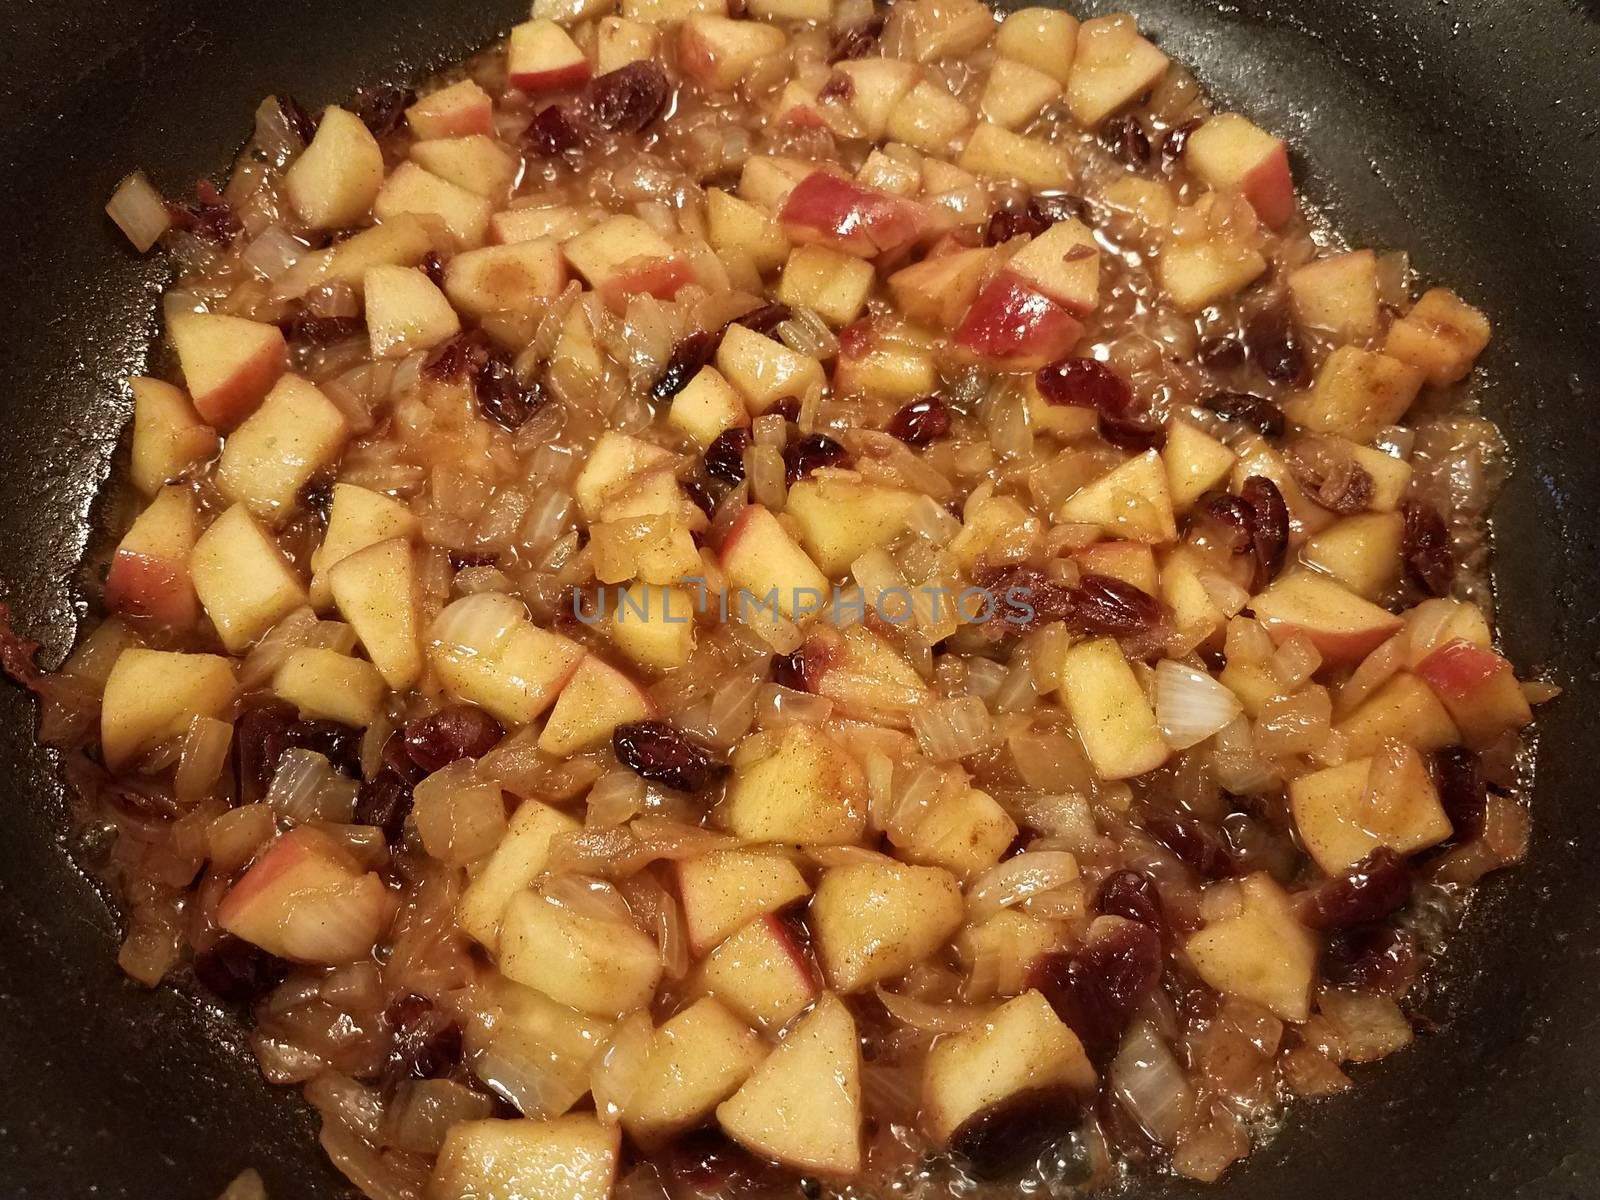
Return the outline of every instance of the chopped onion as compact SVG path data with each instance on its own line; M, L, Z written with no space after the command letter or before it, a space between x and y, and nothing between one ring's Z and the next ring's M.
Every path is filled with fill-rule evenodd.
M1156 718L1164 739L1172 748L1180 750L1189 748L1213 736L1240 715L1242 707L1236 695L1207 672L1167 658L1158 665L1155 674Z
M333 1120L324 1121L319 1140L333 1165L369 1200L420 1200L429 1180L424 1160L413 1155L379 1152L347 1128Z
M496 654L519 625L528 619L526 607L519 599L503 593L483 592L462 598L446 606L435 619L429 631L429 639L436 643L487 656Z
M1248 719L1242 715L1217 732L1216 743L1211 751L1211 760L1217 783L1226 790L1239 795L1253 794L1271 789L1280 782L1280 777L1257 751Z
M894 1019L912 1028L931 1033L953 1033L962 1031L977 1022L986 1019L992 1010L992 1006L951 1003L932 1003L919 999L894 993L878 987L875 992L884 1007Z
M334 964L353 961L370 953L388 913L390 897L377 875L359 876L346 886L324 887L312 893L298 895L282 915L279 933L286 955L308 962Z
M629 769L618 767L601 776L591 788L586 798L585 824L589 826L621 826L642 812L647 801L647 788L641 776Z
M976 753L988 746L993 738L993 721L981 698L968 695L930 704L914 710L909 714L909 721L923 753L937 761L952 762Z
M264 231L241 254L241 261L263 280L270 283L286 275L307 252L308 247L281 226L273 225Z
M230 723L197 715L191 722L183 743L179 765L174 777L174 794L180 802L191 802L207 796L220 777L227 760L232 741L233 727Z
M1192 1112L1194 1097L1184 1072L1170 1049L1148 1022L1140 1021L1129 1030L1107 1075L1112 1092L1148 1135L1160 1145L1172 1148Z
M172 218L164 200L141 171L136 171L123 179L106 206L107 214L140 253L147 252L171 226Z
M615 1124L632 1098L645 1065L654 1046L655 1031L647 1010L640 1009L633 1012L616 1026L606 1047L594 1061L591 1071L591 1090L597 1115L604 1121Z
M248 804L231 810L215 818L207 828L208 859L222 872L230 873L246 865L274 835L276 825L273 811L267 804Z
M546 898L585 918L603 923L632 924L632 914L626 902L614 885L598 879L574 874L562 874L549 879L543 888Z
M473 761L464 758L420 781L414 789L413 817L424 848L431 857L458 866L468 864L493 850L506 831L505 807L500 784L479 778Z
M282 820L299 823L313 821L350 822L353 817L357 785L355 781L334 771L326 757L318 753L300 748L291 748L282 755L268 790L266 802Z
M399 1085L385 1113L382 1140L387 1145L420 1154L433 1155L440 1150L450 1126L461 1121L485 1119L493 1115L494 1101L480 1092L448 1079L407 1080Z
M248 1168L236 1176L217 1200L268 1200L264 1182L258 1172L253 1168Z
M367 1139L376 1139L383 1115L383 1099L378 1089L367 1087L339 1071L327 1071L308 1083L304 1090L305 1099L328 1120L336 1121Z
M1079 879L1079 868L1075 855L1061 850L1024 851L992 868L979 877L969 890L967 898L968 919L973 924L980 924L1003 909L1019 904L1028 898Z
M589 1064L591 1056L579 1057L545 1044L532 1036L517 1036L508 1033L499 1035L471 1059L472 1073L493 1091L511 1103L525 1116L536 1119L550 1118L566 1112L590 1087Z
M1405 663L1408 645L1408 632L1403 630L1377 648L1362 661L1338 690L1335 712L1342 716L1351 712L1397 674Z

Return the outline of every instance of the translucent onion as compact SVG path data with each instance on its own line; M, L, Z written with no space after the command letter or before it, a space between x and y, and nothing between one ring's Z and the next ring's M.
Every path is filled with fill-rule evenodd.
M385 1115L382 1140L388 1145L415 1153L433 1155L440 1150L450 1126L460 1121L485 1119L492 1115L494 1103L490 1097L454 1081L445 1079L407 1080L399 1085Z
M266 802L280 819L296 823L314 821L349 822L353 817L356 782L334 772L326 756L296 746L282 755L267 792Z
M235 1177L217 1200L268 1200L264 1182L258 1172L253 1168L248 1168Z
M1257 752L1248 719L1241 715L1218 732L1211 754L1212 767L1218 784L1225 790L1241 795L1266 791L1279 784L1279 776Z
M1159 1144L1168 1147L1174 1146L1193 1109L1194 1097L1182 1068L1170 1049L1148 1022L1140 1021L1129 1030L1108 1073L1108 1082L1113 1093L1149 1136Z
M616 1026L606 1047L592 1064L590 1086L596 1113L602 1120L615 1124L631 1099L654 1044L655 1031L647 1011L642 1009L633 1012Z
M923 753L937 761L952 762L976 753L988 746L993 736L993 720L981 699L975 696L964 696L938 702L913 710L909 715L909 721Z
M1207 672L1167 658L1159 664L1155 673L1155 702L1157 722L1165 741L1174 749L1187 749L1211 737L1240 716L1242 707L1236 695Z
M246 248L240 256L242 263L263 280L270 283L288 274L309 248L279 225L269 227Z
M230 873L246 865L275 833L275 815L267 804L250 804L233 809L215 818L207 828L208 859L222 872Z
M227 762L233 735L233 724L208 717L196 716L191 722L183 743L178 767L174 777L174 795L181 802L192 802L202 798L210 792L218 780Z
M172 218L165 202L142 171L137 171L123 178L104 210L140 253L147 252L171 226Z
M410 1155L380 1152L337 1122L325 1121L318 1140L334 1166L369 1200L419 1200L427 1186L428 1174L424 1160Z
M1060 850L1025 851L982 874L969 890L967 898L968 919L973 924L980 924L1003 909L1019 904L1027 898L1073 882L1079 878L1079 866L1073 854Z
M601 776L591 788L586 799L585 824L591 826L621 826L644 810L647 799L647 789L643 779L637 773L625 768L616 768Z
M879 986L875 993L892 1018L907 1026L926 1032L942 1034L959 1032L984 1019L992 1012L993 1006L955 1003L933 1003L888 991Z
M1338 690L1335 706L1335 713L1342 716L1351 712L1397 674L1405 664L1408 641L1407 631L1403 630L1377 648L1362 661Z
M484 592L460 599L446 606L435 619L429 630L429 639L443 645L457 647L484 655L493 655L500 650L517 626L527 620L527 609L521 601L504 593Z
M613 884L598 879L574 874L562 874L549 879L544 886L544 896L572 912L585 918L603 923L632 924L632 914L626 902Z

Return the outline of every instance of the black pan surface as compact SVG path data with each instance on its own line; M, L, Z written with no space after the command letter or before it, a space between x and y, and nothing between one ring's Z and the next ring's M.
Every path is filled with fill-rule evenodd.
M1434 1006L1444 1031L1361 1076L1354 1094L1293 1110L1288 1129L1210 1195L1236 1200L1396 1196L1538 1200L1600 1196L1600 906L1594 902L1600 827L1592 737L1600 701L1599 455L1592 429L1600 382L1600 7L1595 0L1442 0L1391 5L1355 0L1135 0L1141 23L1225 99L1291 139L1302 189L1359 244L1409 248L1424 276L1452 282L1491 313L1497 326L1483 397L1513 443L1519 467L1498 512L1498 588L1504 635L1518 663L1546 666L1570 691L1543 715L1532 860L1487 886ZM525 5L444 0L0 0L0 591L52 661L70 644L80 607L77 575L99 484L130 408L117 381L144 360L163 268L131 254L99 210L122 173L143 165L169 194L227 166L261 97L280 88L320 106L374 81L420 78L526 17ZM0 1194L18 1200L209 1200L245 1165L260 1167L276 1200L343 1195L299 1103L260 1081L227 1020L168 990L148 994L119 976L115 914L70 864L59 784L32 736L33 706L17 691L0 690ZM1189 1196L1205 1189L1149 1181L1138 1195Z

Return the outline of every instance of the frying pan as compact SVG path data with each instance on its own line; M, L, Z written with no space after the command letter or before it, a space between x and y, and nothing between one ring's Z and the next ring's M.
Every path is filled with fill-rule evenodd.
M1599 709L1600 461L1590 432L1600 387L1600 188L1600 4L1595 0L1370 0L1132 0L1142 23L1221 98L1291 139L1302 189L1357 245L1409 248L1425 279L1451 282L1493 315L1497 334L1480 394L1514 446L1517 470L1497 512L1498 592L1504 638L1517 662L1547 669L1569 692L1543 714L1531 861L1485 886L1429 1004L1442 1032L1359 1075L1353 1094L1292 1109L1287 1129L1210 1193L1214 1200L1345 1200L1366 1195L1534 1200L1600 1196L1600 914L1593 861L1600 843L1591 714ZM421 78L526 17L521 0L50 0L0 0L0 591L53 663L70 645L83 603L79 565L99 515L92 497L112 466L129 406L118 380L143 364L165 269L131 254L99 209L123 173L142 164L170 194L227 167L262 96L286 89L311 107L341 99L359 85ZM0 1195L19 1200L211 1200L243 1166L259 1167L275 1200L344 1195L295 1096L264 1084L228 1018L167 988L149 994L119 975L115 909L72 867L63 794L49 757L34 744L32 702L5 688L0 703ZM1136 1194L1167 1198L1205 1189L1145 1180Z

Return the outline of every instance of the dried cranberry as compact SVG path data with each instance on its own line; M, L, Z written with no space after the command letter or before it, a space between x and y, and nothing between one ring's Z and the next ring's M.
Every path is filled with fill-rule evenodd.
M247 709L237 724L235 741L241 792L247 802L259 798L266 791L284 753L290 749L303 749L323 754L335 768L352 777L360 776L360 733L353 728L329 721L301 721L289 706L274 701Z
M1252 535L1253 512L1250 506L1240 498L1227 493L1208 493L1197 503L1190 517L1188 531L1191 538L1219 546L1232 554L1241 554L1253 551L1254 545Z
M750 429L743 427L734 427L725 430L716 437L706 449L703 459L706 472L713 477L729 484L737 484L743 480L745 472L743 454L751 443Z
M445 282L445 272L443 258L436 252L430 251L422 257L419 268L424 274L436 287L443 289Z
M1133 408L1133 394L1126 380L1106 364L1092 358L1070 357L1047 365L1039 370L1036 376L1036 385L1042 397L1050 404L1091 408L1102 414L1125 415Z
M192 967L197 980L209 991L226 1003L241 1005L252 1004L287 978L291 966L288 962L232 934L222 933L204 949L195 952Z
M300 311L278 323L286 339L307 345L318 346L365 335L366 325L363 317L324 317L314 316Z
M1306 356L1286 312L1280 308L1266 310L1251 320L1245 328L1244 339L1251 358L1269 379L1278 384L1294 384L1304 381L1308 366Z
M887 430L891 435L913 447L923 447L948 434L951 426L951 418L949 408L938 397L928 397L909 402L898 410L890 420Z
M353 819L356 824L382 829L388 845L397 845L402 839L405 821L411 811L414 799L412 784L405 776L386 766L372 780L363 780L359 785Z
M1375 483L1371 474L1346 451L1330 439L1318 437L1303 437L1288 449L1286 459L1297 483L1319 505L1341 515L1351 515L1364 511L1370 506L1375 490Z
M988 620L1001 622L1019 632L1044 624L1067 619L1072 616L1075 607L1073 591L1035 567L1017 567L986 569L980 567L974 574L973 583L988 593L990 599Z
M1232 855L1225 842L1212 830L1197 818L1179 813L1149 812L1144 817L1144 827L1158 842L1206 879L1219 879L1230 875L1233 866Z
M1255 591L1277 573L1285 558L1289 533L1289 519L1286 505L1276 484L1264 476L1250 476L1240 490L1240 499L1251 509L1251 536L1258 567Z
M682 480L681 485L691 501L709 518L714 514L716 502L708 487L702 480L693 477Z
M698 330L685 336L676 343L665 367L652 385L651 394L656 401L666 401L681 392L689 383L712 359L716 352L720 337L711 331Z
M783 453L786 481L792 485L810 476L815 470L844 463L847 458L847 452L842 444L824 434L810 434L791 441L785 447Z
M1233 371L1243 366L1247 359L1245 348L1236 338L1223 336L1209 336L1201 339L1197 352L1197 358L1202 365L1213 371Z
M1476 753L1461 747L1447 747L1435 752L1432 758L1432 773L1441 804L1450 820L1457 840L1466 840L1478 835L1482 828L1486 811L1487 789Z
M1151 142L1137 115L1129 114L1121 117L1112 118L1102 127L1100 138L1103 145L1120 161L1129 167L1138 168L1148 165L1151 155Z
M1095 902L1096 911L1103 915L1117 916L1145 925L1162 937L1166 937L1167 927L1164 907L1154 881L1148 876L1135 870L1121 870L1107 876L1098 889Z
M191 201L169 203L168 210L176 226L220 246L230 245L243 229L242 223L211 181L203 179L196 183L195 198Z
M674 1200L789 1200L798 1200L802 1193L801 1185L781 1168L757 1158L713 1126L706 1126L685 1133L674 1139L655 1159L666 1193Z
M864 21L835 34L831 45L830 60L834 62L865 57L874 49L885 25L885 15L876 13Z
M1397 996L1407 991L1415 980L1420 964L1416 943L1408 936L1385 923L1354 928L1331 938L1322 957L1322 971L1330 983Z
M1301 921L1311 928L1323 931L1339 930L1376 921L1402 908L1410 899L1412 883L1410 872L1404 860L1388 847L1380 847L1343 873L1321 883L1305 897L1300 914Z
M711 749L670 722L663 720L644 720L617 725L612 738L613 750L620 761L646 779L685 792L701 792L728 769Z
M1166 428L1152 417L1130 418L1126 417L1101 415L1099 419L1099 432L1101 437L1109 443L1123 449L1140 453L1153 449L1159 449L1165 445L1167 434Z
M491 352L479 368L474 379L474 390L479 410L485 418L509 431L515 431L528 422L545 404L546 396L541 386L535 381L523 383L511 361L501 352Z
M812 691L807 676L807 665L803 647L788 655L774 655L771 661L772 677L777 685L797 691Z
M458 760L480 758L494 748L504 736L504 728L492 715L470 704L452 703L405 724L404 735L407 752L414 763L425 772L433 773Z
M487 358L489 349L487 338L477 330L459 334L432 350L424 361L422 371L425 376L442 382L474 377Z
M309 144L316 134L318 122L292 95L286 94L278 97L278 106L286 124L304 143Z
M667 104L670 90L666 75L660 64L648 59L640 59L591 80L585 93L588 107L596 123L607 132L640 132L662 114Z
M1081 198L1065 194L1032 195L1022 206L999 209L993 214L985 232L985 245L996 245L1022 235L1036 236L1057 222L1071 218L1086 219L1089 212L1087 203Z
M1170 171L1182 157L1188 140L1197 129L1204 123L1203 118L1196 117L1174 128L1167 133L1162 146L1162 165Z
M787 421L797 421L800 413L800 401L798 397L789 396L779 399L768 406L763 415L774 415L783 417Z
M1093 1059L1102 1063L1114 1055L1139 999L1159 982L1162 972L1162 947L1157 932L1139 922L1103 917L1091 927L1089 940L1073 954L1057 953L1042 959L1030 972L1029 985L1040 990L1064 1022L1075 1031Z
M737 324L765 336L771 336L778 326L792 317L793 313L789 305L778 302L771 302L759 306L734 319L730 324Z
M431 1001L412 993L397 1000L385 1011L385 1021L393 1031L393 1041L388 1064L388 1078L395 1082L409 1078L431 1079L446 1075L461 1061L463 1047L460 1027L452 1017L436 1008Z
M354 100L351 111L361 120L375 136L381 138L397 129L407 110L415 101L417 95L411 90L391 83L359 91Z
M1438 510L1424 500L1407 500L1403 506L1403 554L1408 578L1433 596L1449 595L1455 574L1455 564L1448 530Z
M523 146L531 155L550 158L581 149L589 139L589 132L582 118L570 102L557 102L549 105L535 113L522 137Z
M1082 631L1097 636L1123 637L1145 632L1160 624L1163 618L1162 608L1156 599L1134 585L1119 578L1085 572L1073 592L1070 621Z
M1235 421L1251 426L1264 435L1275 437L1282 437L1286 422L1282 410L1268 399L1247 392L1217 391L1201 399L1201 405L1226 420Z
M325 528L331 511L334 481L330 476L321 476L310 481L299 493L299 500L314 515Z
M1079 1097L1067 1088L1049 1087L1018 1092L968 1118L951 1136L950 1151L965 1163L973 1175L982 1180L995 1180L1014 1175L1034 1165L1046 1147L1066 1134L1078 1120L1081 1112Z

